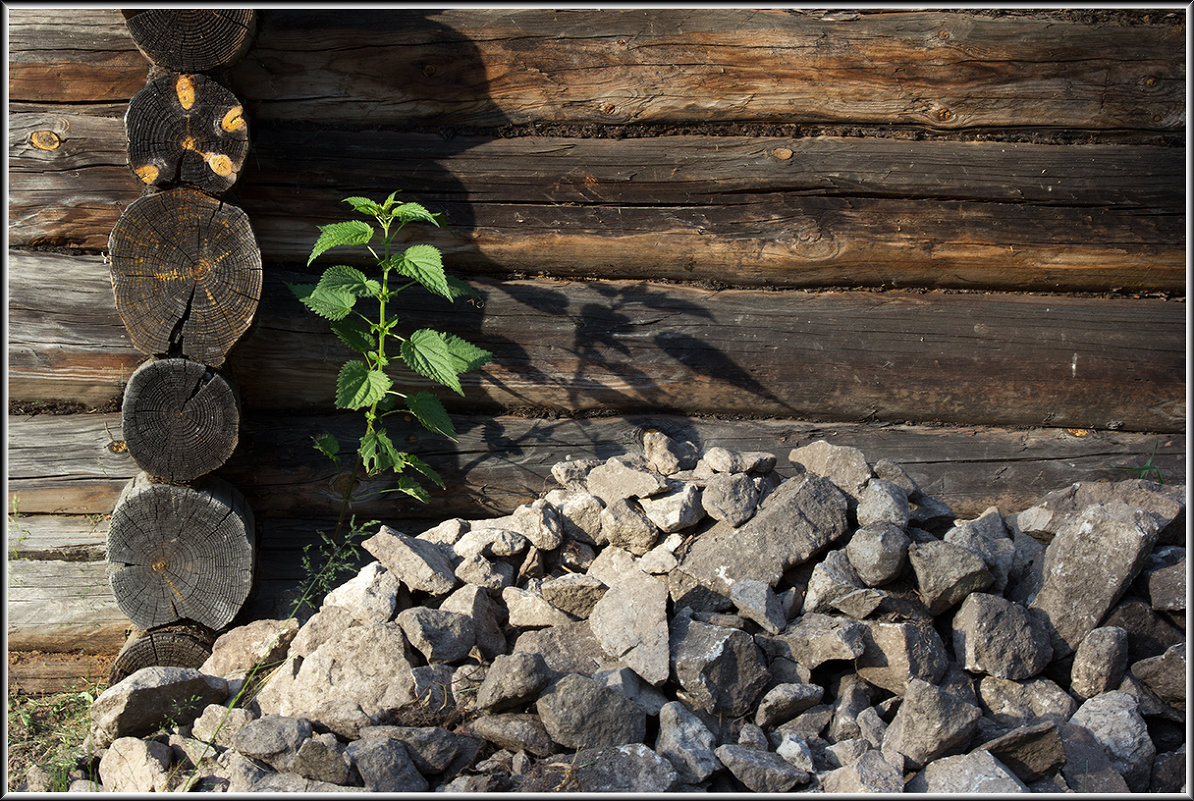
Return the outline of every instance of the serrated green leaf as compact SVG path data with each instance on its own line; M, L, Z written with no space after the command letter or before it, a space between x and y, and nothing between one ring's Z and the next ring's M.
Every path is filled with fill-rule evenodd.
M368 198L356 196L347 198L342 201L354 207L352 208L359 213L375 216L382 212L382 207L375 202Z
M492 357L490 353L455 336L430 329L417 330L402 344L401 351L402 358L412 370L445 386L463 396L463 391L457 376L484 364Z
M301 298L302 302L315 313L320 316L333 321L343 320L351 311L356 301L356 296L345 290L318 285L305 297Z
M350 348L362 354L371 354L376 347L376 339L365 325L355 318L346 318L339 321L332 322L330 326L334 334Z
M452 294L444 272L441 252L431 245L419 244L407 248L400 258L394 260L394 266L400 274L414 279L431 292L447 299L452 299Z
M378 281L367 278L363 272L353 267L342 265L336 265L326 269L318 285L331 289L347 291L357 297L375 297L380 296L381 286Z
M325 431L313 438L314 448L318 451L326 456L334 462L337 462L340 448L337 438L331 432Z
M412 478L407 476L401 476L398 480L398 487L382 491L384 492L402 492L425 504L430 502L431 498L429 492Z
M428 430L442 435L454 441L458 438L452 422L439 399L434 394L427 392L419 392L406 398L407 408L422 425Z
M407 453L405 456L408 465L412 467L433 482L442 489L446 488L446 484L436 471L432 468L427 463L417 456Z
M372 474L396 468L400 470L405 466L404 454L399 453L384 428L366 434L360 441L359 451L362 458L362 463L368 473Z
M430 213L425 207L418 203L412 202L407 202L393 209L390 213L392 217L403 222L426 222L439 226L439 221L438 215Z
M337 381L336 406L345 409L359 409L369 406L383 398L392 385L391 379L381 370L371 370L364 361L354 360L345 363L340 372Z
M383 203L382 206L382 212L385 213L389 211L393 204L396 196L401 190L396 190L391 193Z
M457 277L451 275L447 275L446 280L450 294L450 299L454 301L462 297L466 297L481 298L481 296L473 287Z
M288 288L299 300L303 300L314 291L316 284L311 284L305 283L299 284L285 283Z
M347 245L361 245L366 244L373 238L374 229L365 222L357 220L351 220L343 222L320 226L321 233L312 250L308 260L308 266L317 257L330 248Z

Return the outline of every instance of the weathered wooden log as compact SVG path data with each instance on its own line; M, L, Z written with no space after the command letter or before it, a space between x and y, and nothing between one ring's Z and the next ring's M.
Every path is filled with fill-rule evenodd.
M210 478L195 488L153 483L144 472L128 483L115 503L106 544L111 586L119 606L132 622L145 629L188 620L215 630L227 625L240 609L252 586L256 534L253 513L239 491L229 483Z
M154 630L133 632L114 660L109 675L109 684L115 684L144 667L167 666L198 668L210 657L215 633L193 626L166 626Z
M221 366L227 353L252 322L261 292L261 257L247 215L236 207L191 189L177 189L145 197L129 206L109 235L112 285L117 309L133 344L146 355L184 356L214 367Z
M116 654L133 626L117 605L111 590L104 561L75 562L75 561L16 559L8 560L9 580L6 595L8 645L9 651L79 652Z
M224 193L236 182L248 151L248 127L243 116L243 107L233 94L214 80L202 74L170 74L151 81L130 101L125 118L130 168L142 183L152 186L190 185L210 194Z
M727 419L654 413L590 419L535 419L507 416L456 415L453 419L461 439L456 444L425 432L415 423L391 428L395 442L426 459L444 478L448 488L434 491L432 504L422 505L377 493L391 485L384 478L364 484L357 515L399 523L407 518L488 517L504 514L555 486L550 469L558 461L592 456L598 459L638 451L640 429L650 427L708 446L775 452L780 472L787 470L790 449L820 439L858 447L871 459L889 458L902 464L924 489L951 504L959 514L979 514L990 504L1009 509L1032 504L1041 493L1081 480L1112 481L1136 477L1152 453L1166 483L1185 483L1188 468L1184 435L1050 428L1020 430L1010 428ZM8 504L16 500L23 515L107 514L136 467L126 452L114 454L112 442L121 442L119 414L9 416ZM244 419L241 446L220 474L240 488L258 516L267 518L337 517L343 472L312 448L312 437L328 430L350 445L362 426L356 414L289 418L271 413ZM49 535L34 528L29 547L37 552L53 553ZM81 549L77 518L64 518L76 547Z
M154 64L176 72L201 72L231 65L245 53L251 45L256 24L256 11L249 9L148 9L123 11L129 32L138 48Z
M131 377L125 390L122 408L122 428L129 453L141 469L167 482L188 482L216 470L228 460L237 445L240 422L240 406L235 389L223 375L202 364L181 358L146 361Z

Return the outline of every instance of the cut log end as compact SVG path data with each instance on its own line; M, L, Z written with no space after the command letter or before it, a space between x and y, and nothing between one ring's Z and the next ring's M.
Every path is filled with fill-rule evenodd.
M203 72L230 65L250 48L255 31L256 15L252 9L153 9L124 12L127 27L137 47L153 64L178 72Z
M175 358L146 362L132 375L126 388L122 408L122 428L129 453L141 470L170 482L187 482L208 474L223 465L234 451L238 440L240 410L236 391L226 378L205 365L185 359Z
M113 661L109 676L109 684L115 684L144 667L163 666L198 668L210 657L215 635L209 631L191 626L170 626L152 631L135 631Z
M254 568L255 526L251 511L239 492L225 482L208 478L200 488L155 483L143 472L127 484L113 511L107 545L110 584L120 610L137 626L146 629L188 621L219 630L234 618L250 593Z

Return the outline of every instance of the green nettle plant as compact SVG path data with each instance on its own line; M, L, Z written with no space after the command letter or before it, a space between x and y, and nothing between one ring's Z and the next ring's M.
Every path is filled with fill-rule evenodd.
M397 294L417 285L449 301L477 294L463 282L445 273L440 250L428 244L413 244L396 253L394 242L409 223L440 225L440 216L413 202L395 204L396 191L380 203L363 197L349 197L343 201L375 224L357 219L320 226L320 234L308 258L308 265L331 248L362 245L374 258L378 272L374 277L350 265L328 266L317 284L290 284L290 289L311 311L328 320L338 338L362 357L345 362L338 375L335 402L339 409L364 410L365 434L360 438L337 529L337 537L359 473L373 478L389 471L397 475L397 486L382 492L400 491L426 504L430 498L428 491L408 470L444 488L443 479L420 457L397 448L382 423L393 414L409 414L430 431L456 441L456 431L438 396L426 391L405 393L396 390L389 371L400 365L463 396L459 376L488 362L493 354L454 335L423 327L403 337L391 303ZM315 448L338 464L342 444L328 431L315 438ZM373 313L360 309L370 302Z

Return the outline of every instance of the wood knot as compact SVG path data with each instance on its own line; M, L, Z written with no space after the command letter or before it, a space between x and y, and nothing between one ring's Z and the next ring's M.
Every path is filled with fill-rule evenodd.
M153 184L157 179L159 175L159 170L157 166L150 164L136 168L134 172L145 184Z
M195 86L190 76L186 75L179 75L175 83L175 91L180 104L184 110L188 110L194 105L195 99Z
M936 111L934 115L939 122L946 122L952 119L954 115L948 108L943 108Z
M780 160L788 160L793 156L793 152L790 148L784 147L776 147L771 153L772 156Z
M229 110L224 116L221 121L221 126L224 131L228 132L232 132L240 130L244 128L246 124L243 118L243 107L238 105Z
M165 560L159 560L152 565L151 568L154 572L162 573L166 571L168 564Z
M55 150L60 146L61 142L59 136L52 131L46 130L32 132L30 138L30 142L33 147L42 150Z

